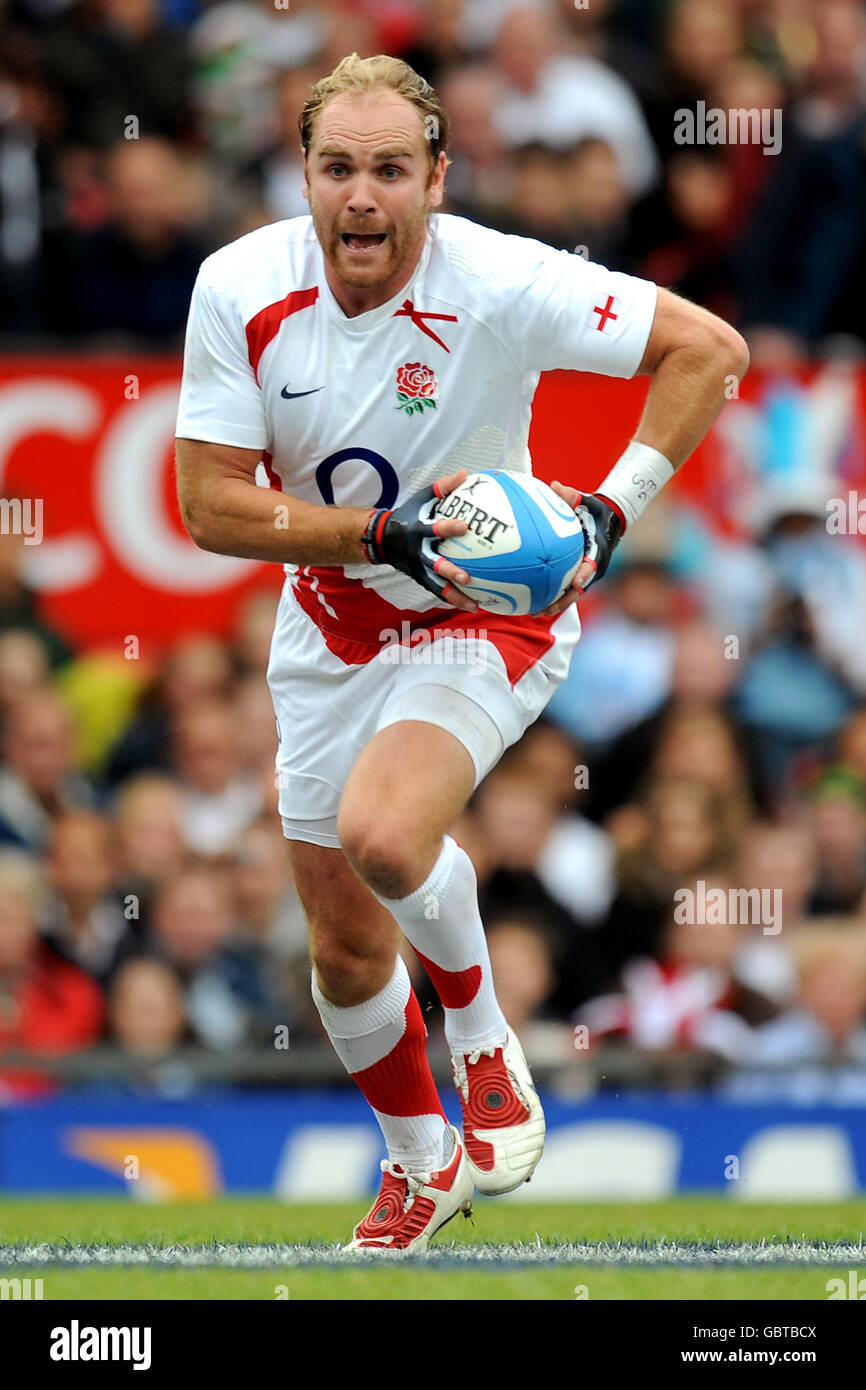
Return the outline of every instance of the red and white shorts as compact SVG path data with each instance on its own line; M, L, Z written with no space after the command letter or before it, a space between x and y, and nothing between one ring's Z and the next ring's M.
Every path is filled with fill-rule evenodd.
M347 638L345 626L307 602L303 607L294 593L290 576L284 585L272 640L268 677L280 737L276 761L280 811L285 837L339 849L337 815L342 792L359 753L378 731L401 720L422 720L450 731L468 751L476 768L476 786L542 711L565 675L581 628L574 604L554 617L511 617L439 608L415 615L421 627L403 623L393 629L394 637L382 644L381 634ZM316 612L315 622L304 607Z

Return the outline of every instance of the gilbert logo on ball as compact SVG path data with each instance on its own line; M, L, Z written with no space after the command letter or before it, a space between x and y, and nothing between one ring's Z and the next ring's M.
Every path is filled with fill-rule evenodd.
M439 554L458 564L472 577L469 584L457 586L487 611L516 615L542 612L568 589L584 555L584 534L574 510L546 484L529 474L495 469L478 471L438 503L435 516L467 520L469 530L462 536L448 538L439 544Z

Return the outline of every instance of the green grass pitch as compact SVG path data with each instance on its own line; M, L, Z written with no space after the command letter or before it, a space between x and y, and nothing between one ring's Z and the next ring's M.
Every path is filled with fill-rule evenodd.
M341 1259L337 1250L363 1212L362 1205L287 1204L254 1195L189 1203L151 1204L93 1197L0 1199L0 1278L41 1278L44 1300L154 1299L227 1300L576 1300L826 1300L829 1278L866 1275L866 1204L857 1202L804 1205L750 1205L711 1196L637 1204L534 1205L479 1199L472 1220L456 1219L431 1243L429 1258Z

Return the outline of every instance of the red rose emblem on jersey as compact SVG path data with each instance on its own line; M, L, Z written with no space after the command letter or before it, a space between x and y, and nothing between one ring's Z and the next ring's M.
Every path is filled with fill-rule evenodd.
M435 396L438 392L438 384L435 374L431 368L419 362L405 364L397 370L397 388L398 404L395 408L405 411L408 415L424 412L425 407L436 408Z

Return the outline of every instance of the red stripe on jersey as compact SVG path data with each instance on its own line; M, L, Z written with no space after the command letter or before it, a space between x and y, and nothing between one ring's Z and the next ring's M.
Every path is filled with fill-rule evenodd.
M483 635L497 648L503 659L509 681L513 686L554 644L552 627L558 615L509 616L483 612L471 614L450 608L435 608L423 611L397 608L359 579L348 578L340 567L305 566L294 575L293 589L299 604L320 630L327 648L347 665L365 664L374 658L379 649L393 639L382 634L396 631L402 643L405 622L410 633L432 628L443 633L452 630L470 637Z
M416 995L411 990L405 1012L406 1028L397 1044L383 1059L351 1075L370 1105L383 1114L395 1116L410 1116L428 1114L444 1115L427 1059L426 1046L427 1034Z
M340 568L306 566L296 572L293 579L293 591L300 606L321 631L326 647L346 665L368 664L388 639L382 637L383 631L396 627L399 631L403 612L385 601L374 591L363 586L360 581L347 579ZM413 611L406 616L416 621L421 615Z
M319 293L318 286L312 288L290 292L284 299L267 306L254 316L246 326L246 335L249 359L258 384L258 365L265 349L276 335L283 321L292 314L315 303Z
M482 967L476 964L462 971L449 971L435 964L415 948L417 955L435 988L442 1004L445 1008L456 1009L467 1007L476 996L480 988L482 976Z
M282 481L280 477L273 468L273 462L272 455L268 452L263 452L261 461L265 469L269 482L270 488L282 491L283 487Z
M503 657L510 685L515 685L528 670L537 663L554 644L553 625L559 615L537 615L515 616L483 614L488 631L488 637Z

